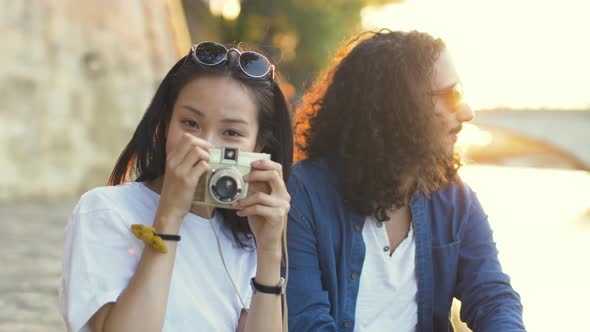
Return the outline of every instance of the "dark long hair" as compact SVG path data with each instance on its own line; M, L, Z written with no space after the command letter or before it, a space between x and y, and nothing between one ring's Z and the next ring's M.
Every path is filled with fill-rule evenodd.
M380 210L405 205L409 196L416 188L425 193L432 192L454 177L460 162L442 145L442 126L434 112L434 102L431 96L433 65L446 45L440 40L419 32L395 32L383 30L375 33L366 33L349 42L338 54L334 66L306 94L296 114L296 127L298 158L324 158L335 162L335 168L342 180L343 195L353 208L364 215L377 214ZM413 179L414 183L408 188L406 179Z
M129 181L141 182L154 180L164 174L166 155L165 151L167 130L171 118L173 106L182 88L197 77L210 76L218 76L231 77L245 86L255 98L258 108L259 131L257 137L257 144L263 146L262 152L270 154L272 160L282 165L285 184L291 172L293 149L293 136L291 118L287 101L279 85L276 74L271 77L255 78L248 77L240 69L235 51L230 53L225 63L214 66L202 66L189 55L182 58L171 68L161 83L131 139L120 155L108 180L108 185L116 185ZM246 218L238 217L233 210L217 209L222 214L225 225L229 227L236 241L241 247L245 247L252 237Z

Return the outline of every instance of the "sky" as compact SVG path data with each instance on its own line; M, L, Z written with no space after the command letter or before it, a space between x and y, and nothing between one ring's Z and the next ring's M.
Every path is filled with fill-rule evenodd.
M466 96L473 109L484 109L501 107L539 109L590 109L590 18L590 2L583 0L538 1L528 0L497 0L493 1L471 0L407 0L401 4L365 7L361 12L364 29L374 29L384 27L396 30L420 30L442 38L446 43L464 83Z

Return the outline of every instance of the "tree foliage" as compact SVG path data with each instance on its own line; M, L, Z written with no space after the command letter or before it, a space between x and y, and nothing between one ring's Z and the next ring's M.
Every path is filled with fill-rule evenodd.
M262 0L241 0L241 13L233 22L220 17L214 18L208 25L214 22L215 27L206 27L201 24L200 29L212 29L220 40L227 42L244 42L247 47L261 50L270 57L272 62L278 66L283 79L290 83L301 93L325 65L340 43L361 31L361 9L368 5L381 5L397 1L385 0L284 0L280 1ZM189 3L199 0L185 0L185 7Z

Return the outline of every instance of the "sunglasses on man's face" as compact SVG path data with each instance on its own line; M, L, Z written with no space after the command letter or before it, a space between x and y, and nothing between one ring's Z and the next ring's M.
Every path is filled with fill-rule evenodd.
M458 106L464 102L464 95L463 86L460 82L455 84L451 87L446 89L433 91L431 94L435 96L441 96L445 102L452 108L453 112L457 110Z
M227 60L230 51L236 51L239 55L239 66L243 73L252 78L262 78L271 72L271 79L274 79L274 67L266 57L259 53L251 51L242 52L235 48L228 49L222 44L214 42L202 42L193 46L190 53L196 61L205 66L214 66L222 63Z

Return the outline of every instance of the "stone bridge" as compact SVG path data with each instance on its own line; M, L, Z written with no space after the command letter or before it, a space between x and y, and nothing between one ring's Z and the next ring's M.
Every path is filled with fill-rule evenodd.
M582 111L573 111L551 110L527 111L493 110L495 111L480 111L476 113L474 124L496 127L533 138L555 146L572 154L585 164L590 169L590 110Z

